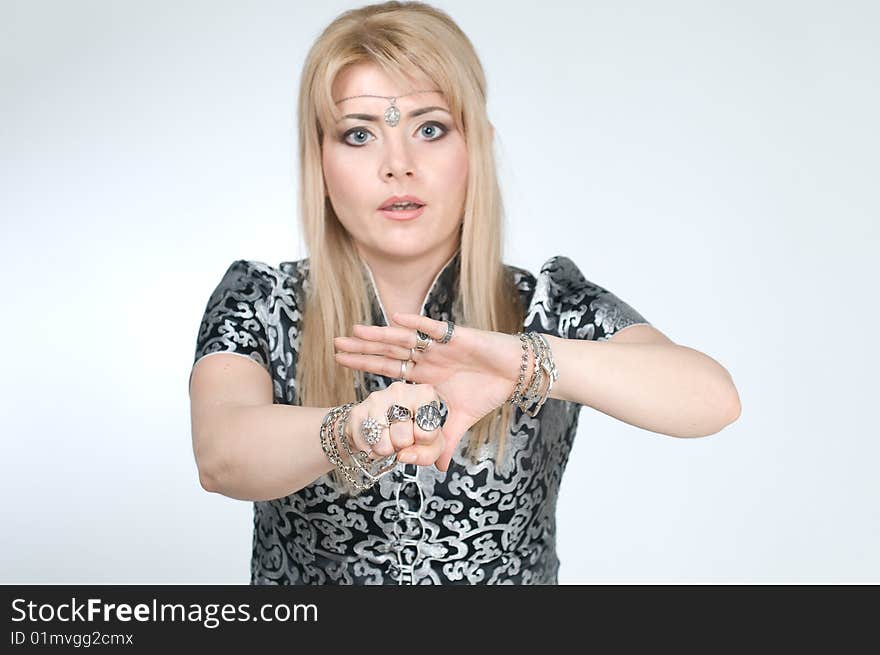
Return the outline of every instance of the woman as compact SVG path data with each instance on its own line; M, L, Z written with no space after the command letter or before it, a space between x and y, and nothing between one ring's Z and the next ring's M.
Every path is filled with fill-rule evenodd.
M588 281L570 258L552 256L537 274L502 263L502 205L496 178L483 71L471 43L447 15L425 4L391 2L342 13L313 44L304 66L299 97L300 209L309 258L273 266L243 259L232 264L209 300L199 331L190 385L194 449L203 488L255 503L251 584L547 584L559 581L554 531L556 498L583 404L651 431L682 437L712 435L739 416L739 397L727 371L710 357L674 343L608 290Z

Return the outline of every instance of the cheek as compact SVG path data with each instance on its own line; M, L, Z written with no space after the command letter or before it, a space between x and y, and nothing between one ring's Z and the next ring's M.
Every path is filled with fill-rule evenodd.
M332 146L323 152L322 159L323 173L328 192L333 200L342 205L349 204L351 199L357 197L358 191L358 182L356 172L357 168L352 166L350 161L346 162L345 158Z
M468 173L468 162L467 151L462 145L446 153L435 162L436 170L441 171L441 174L443 187L449 189L454 195L462 197L466 192Z
M339 176L342 169L338 164L338 159L333 152L332 146L325 148L322 152L322 166L325 180L328 187L328 191L332 193L341 186Z
M462 149L452 160L454 164L450 169L448 173L449 177L449 186L454 189L459 205L463 203L467 191L468 169L469 164L466 150Z

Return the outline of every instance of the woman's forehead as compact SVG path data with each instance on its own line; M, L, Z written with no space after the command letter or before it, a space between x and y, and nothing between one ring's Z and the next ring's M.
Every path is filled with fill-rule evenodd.
M347 66L341 70L334 80L332 87L332 97L339 106L351 103L368 101L381 102L381 99L371 98L357 98L339 103L340 99L352 96L369 95L376 95L390 97L398 97L416 90L421 91L425 90L436 89L436 85L426 76L407 71L400 71L396 77L391 75L376 64L369 62L364 62ZM426 95L441 96L441 93L436 92L429 94L419 94ZM402 102L407 98L401 98Z

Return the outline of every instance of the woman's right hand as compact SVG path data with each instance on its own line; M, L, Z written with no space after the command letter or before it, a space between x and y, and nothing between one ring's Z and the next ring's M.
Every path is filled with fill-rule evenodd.
M368 452L373 460L398 452L398 461L423 466L434 464L443 453L446 443L441 426L431 431L425 431L415 423L416 410L421 406L433 403L439 408L439 398L431 384L413 384L396 381L385 389L374 391L363 401L351 409L345 431L353 447ZM382 427L379 441L373 445L368 444L361 433L362 422L370 416L381 424L388 423L387 412L394 404L410 409L411 419L391 422L389 427Z

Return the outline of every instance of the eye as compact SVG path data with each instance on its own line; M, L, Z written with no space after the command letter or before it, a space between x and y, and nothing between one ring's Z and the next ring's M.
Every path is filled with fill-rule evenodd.
M362 145L367 142L365 135L372 135L369 131L361 127L357 127L350 130L344 133L341 139L346 143L357 146ZM357 137L357 140L353 143L347 138L351 135ZM364 140L360 140L360 136L364 136Z
M448 130L444 125L438 122L432 121L424 124L420 127L420 132L431 140L437 140L446 134ZM434 136L438 134L440 136ZM427 128L428 132L425 131Z

